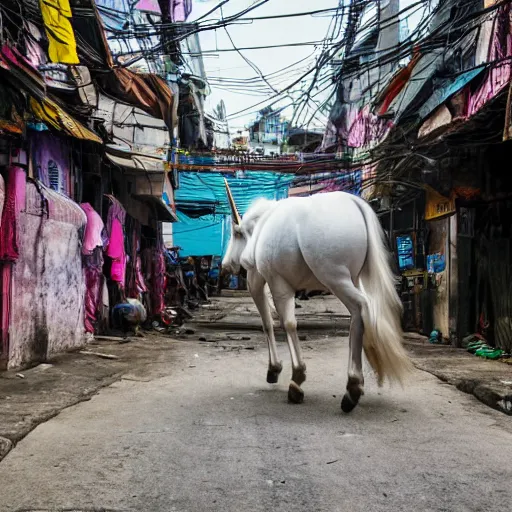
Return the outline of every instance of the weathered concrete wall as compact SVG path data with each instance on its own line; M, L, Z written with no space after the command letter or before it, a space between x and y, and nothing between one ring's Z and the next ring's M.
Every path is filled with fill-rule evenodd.
M12 302L8 367L12 368L32 362L44 360L51 355L69 348L84 344L84 306L85 286L82 268L79 228L85 224L85 216L77 204L51 191L45 190L44 195L49 201L49 207L45 205L34 183L27 183L27 208L20 214L19 227L20 257L13 268L12 283Z

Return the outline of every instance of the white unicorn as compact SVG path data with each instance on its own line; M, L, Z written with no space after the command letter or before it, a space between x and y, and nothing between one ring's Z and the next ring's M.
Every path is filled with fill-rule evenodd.
M325 193L304 198L290 198L278 201L257 200L241 219L226 181L226 188L232 211L231 239L222 264L225 270L236 274L242 265L247 271L248 288L261 317L269 351L267 382L276 384L283 365L278 358L266 283L269 288L276 308L286 332L292 363L292 378L287 396L291 402L302 403L304 396L301 386L306 379L306 370L299 343L295 313L295 291L300 290L326 290L338 297L351 314L348 383L340 406L344 412L351 412L363 394L362 348L381 385L385 379L401 382L412 367L402 343L401 314L402 306L395 288L395 277L391 269L381 226L372 208L361 198L342 192Z

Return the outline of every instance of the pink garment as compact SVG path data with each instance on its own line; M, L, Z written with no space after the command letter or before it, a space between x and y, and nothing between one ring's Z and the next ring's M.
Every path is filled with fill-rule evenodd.
M4 203L5 197L5 183L3 178L1 174L0 177L0 228L1 226L1 221Z
M99 247L89 254L84 254L83 259L86 288L85 301L85 315L84 320L86 332L94 333L98 317L101 307L102 292L103 276L102 272L103 262L103 252L101 247Z
M111 274L111 279L115 282L121 283L124 287L126 270L126 256L125 252L123 227L118 218L113 218L109 243L106 254L112 259Z
M9 336L10 319L11 297L11 281L12 263L0 263L0 359L4 359L8 358L9 348Z
M110 236L109 242L106 253L110 258L115 259L119 259L125 256L124 239L123 227L119 219L115 218L112 221Z
M26 200L26 175L24 170L18 167L12 166L9 170L5 196L4 206L2 214L2 220L0 226L0 260L15 261L19 258L19 244L17 228L19 217L19 213L25 208Z
M27 57L28 60L35 69L39 68L39 66L46 64L48 61L46 54L43 50L41 44L43 40L43 36L39 28L34 24L25 20L24 25L25 41Z
M113 259L111 267L111 277L112 281L120 283L124 286L125 281L126 267L126 257L124 254L118 259Z
M142 268L141 257L137 255L135 266L136 287L139 294L144 293L148 291L144 278L142 274Z
M82 203L80 205L87 217L87 223L85 231L84 240L82 251L83 254L91 254L96 247L103 247L102 232L104 228L104 223L99 215L92 207L89 203Z

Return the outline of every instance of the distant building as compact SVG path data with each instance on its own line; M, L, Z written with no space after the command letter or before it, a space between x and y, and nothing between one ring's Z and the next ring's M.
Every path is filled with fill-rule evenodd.
M289 121L282 118L281 113L283 109L275 111L270 107L260 111L257 120L249 126L249 143L251 148L254 148L254 151L261 154L269 155L273 153L280 154L281 150L281 145L286 142L289 132Z

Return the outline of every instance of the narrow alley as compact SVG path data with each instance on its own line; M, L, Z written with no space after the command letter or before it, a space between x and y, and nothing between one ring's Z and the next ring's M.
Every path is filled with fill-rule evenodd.
M512 0L0 0L0 512L512 512L512 175L506 163L512 161Z

